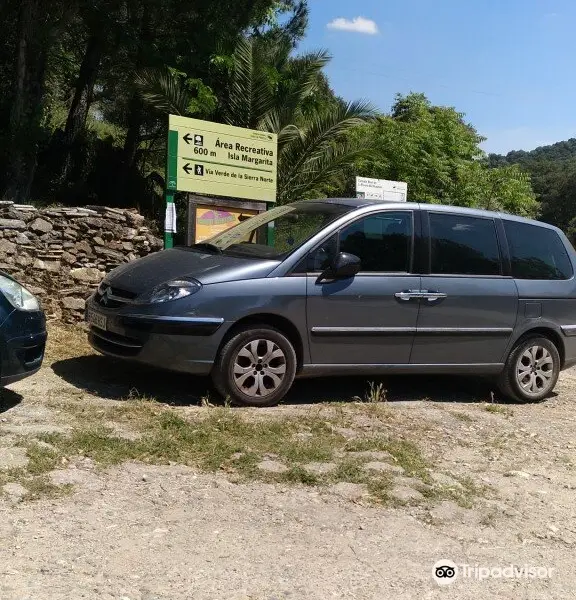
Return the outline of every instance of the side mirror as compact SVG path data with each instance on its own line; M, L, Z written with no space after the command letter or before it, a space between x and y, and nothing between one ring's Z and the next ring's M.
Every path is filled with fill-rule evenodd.
M355 276L361 270L361 261L359 257L355 255L343 252L340 252L333 260L331 264L318 278L317 282L325 280L334 280L350 278Z

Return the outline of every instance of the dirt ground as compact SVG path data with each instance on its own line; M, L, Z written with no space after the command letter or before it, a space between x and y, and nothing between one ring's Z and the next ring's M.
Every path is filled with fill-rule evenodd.
M173 460L160 465L132 460L103 468L87 451L65 458L47 474L53 484L65 485L68 493L31 497L25 483L5 483L0 499L0 600L114 599L119 600L279 600L471 598L576 598L576 451L576 371L564 372L554 396L536 405L495 405L488 382L461 378L391 378L385 381L386 402L358 402L366 393L366 379L299 381L284 405L270 410L227 409L247 420L280 420L313 416L329 424L347 418L337 433L347 444L360 442L374 428L415 442L430 462L422 482L392 464L388 502L373 500L362 482L304 483L253 477L241 479L227 467L211 472ZM51 357L38 375L5 389L0 406L0 470L16 473L30 461L22 442L48 434L61 441L83 421L78 406L102 409L124 405L137 392L185 419L201 419L215 409L198 403L210 391L208 382L112 362L87 353L78 357ZM441 559L460 564L458 575L450 585L437 585L431 567ZM498 569L512 566L541 568L537 577L504 577ZM484 580L464 575L462 564L497 570ZM264 471L282 471L281 460L274 454L258 465ZM123 422L111 422L108 415L106 425L129 441L132 434ZM387 469L381 452L361 468ZM322 474L334 465L329 462L312 467Z

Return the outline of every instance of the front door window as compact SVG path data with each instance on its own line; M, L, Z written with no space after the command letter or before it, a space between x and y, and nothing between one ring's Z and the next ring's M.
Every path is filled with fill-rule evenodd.
M411 268L413 225L412 211L388 211L361 218L342 229L339 233L327 239L310 254L306 262L306 272L320 272L327 268L338 252L344 252L359 256L362 265L361 272L368 273L409 273Z

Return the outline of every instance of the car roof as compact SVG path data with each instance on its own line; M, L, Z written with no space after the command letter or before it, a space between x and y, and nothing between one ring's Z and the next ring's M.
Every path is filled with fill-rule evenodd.
M435 212L448 212L471 216L499 218L503 219L531 224L560 231L557 227L544 222L502 212L491 211L483 209L471 208L458 206L426 203L404 202L397 202L367 199L363 198L322 198L303 202L310 202L336 204L350 207L356 209L364 208L370 206L375 207L380 206L384 208L413 208L411 209L425 208Z

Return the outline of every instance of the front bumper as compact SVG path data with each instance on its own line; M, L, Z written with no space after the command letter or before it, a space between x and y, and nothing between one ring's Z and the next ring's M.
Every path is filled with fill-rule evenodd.
M15 310L9 316L3 324L0 339L0 385L4 386L15 382L32 375L40 369L43 360L47 335L45 327L45 318L43 312L31 312Z
M96 350L105 355L130 360L155 367L201 375L209 374L224 333L224 319L217 318L188 316L184 317L109 311L89 299L86 311L94 311L106 318L106 330L91 324L88 336L89 343Z

